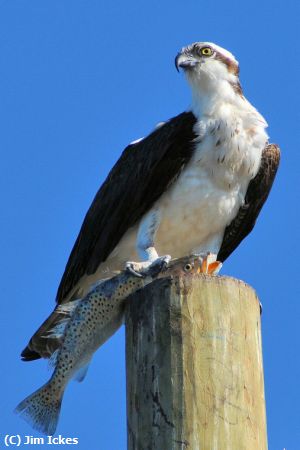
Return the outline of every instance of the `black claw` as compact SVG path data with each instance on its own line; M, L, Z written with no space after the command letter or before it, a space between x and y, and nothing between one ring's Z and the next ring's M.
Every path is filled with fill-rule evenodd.
M138 272L134 270L132 266L127 266L126 268L126 272L129 272L130 274L140 278L144 277L143 276L143 274Z
M147 270L148 271L147 274L153 277L157 275L166 269L168 265L168 261L163 259L159 261L154 261L149 267Z

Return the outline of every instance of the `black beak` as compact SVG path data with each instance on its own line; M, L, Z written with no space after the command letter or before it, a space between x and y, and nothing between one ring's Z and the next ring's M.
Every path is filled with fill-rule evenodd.
M185 69L190 69L196 66L199 62L195 57L188 53L178 53L175 59L175 66L178 72L180 68Z

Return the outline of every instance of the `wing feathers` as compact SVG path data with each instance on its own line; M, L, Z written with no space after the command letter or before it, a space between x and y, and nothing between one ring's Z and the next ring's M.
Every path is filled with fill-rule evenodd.
M223 262L236 248L246 236L250 233L254 226L261 209L267 198L271 189L280 161L280 151L278 146L274 144L268 144L263 151L260 168L256 176L249 184L245 199L245 203L240 209L236 217L226 229L224 235L222 245L218 255L218 260Z
M178 176L192 155L195 135L193 128L197 118L190 111L179 115L155 130L147 137L140 141L127 147L101 187L96 195L86 216L66 266L57 294L57 304L65 303L69 293L73 291L72 299L76 298L75 291L81 277L85 274L92 274L112 251L127 230L134 225ZM28 345L21 354L23 360L28 361L42 357L48 358L60 345L60 340L54 336L58 324L66 318L58 306L32 337Z
M196 119L192 112L187 112L179 115L163 125L141 141L126 148L118 161L109 174L106 180L98 192L85 218L69 259L57 293L57 302L61 303L68 294L76 285L83 275L94 273L98 267L109 255L127 230L134 225L178 176L181 170L189 160L192 154L194 134L193 129Z

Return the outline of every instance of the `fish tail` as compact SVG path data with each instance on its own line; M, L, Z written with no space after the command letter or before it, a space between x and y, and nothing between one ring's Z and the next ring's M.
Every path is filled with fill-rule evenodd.
M60 412L63 392L59 392L53 388L51 380L25 399L16 407L15 412L21 416L26 421L35 429L46 435L53 435L56 429Z

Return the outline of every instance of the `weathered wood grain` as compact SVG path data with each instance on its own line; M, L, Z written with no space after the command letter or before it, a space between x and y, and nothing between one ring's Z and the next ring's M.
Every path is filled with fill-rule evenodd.
M267 450L264 388L261 343L260 312L259 302L253 289L241 281L226 277L212 277L201 275L192 277L160 279L138 292L129 300L126 312L126 348L128 450Z

